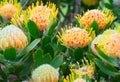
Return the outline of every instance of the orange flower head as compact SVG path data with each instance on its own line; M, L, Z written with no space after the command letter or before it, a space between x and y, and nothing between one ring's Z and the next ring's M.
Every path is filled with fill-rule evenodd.
M32 72L32 76L33 82L58 82L58 71L54 68L48 64L44 64L38 67Z
M81 47L82 48L86 46L91 42L91 38L86 30L80 28L74 27L72 28L71 28L67 30L62 29L62 34L59 33L58 37L59 41L63 43L65 45L69 47L78 48L76 47Z
M25 10L20 13L19 13L13 17L14 18L10 21L17 26L23 27L27 27L27 24L29 20L31 20L36 23L37 26L40 31L46 30L53 21L54 20L56 20L58 12L58 9L57 9L55 4L53 3L47 2L44 6L42 2L38 2L38 1L34 4L33 4L30 6Z
M94 67L89 65L87 66L85 66L78 69L76 69L76 73L82 73L80 74L84 75L88 74L89 78L92 78L94 73Z
M93 78L93 76L95 72L95 66L94 62L90 61L89 63L88 60L82 60L83 65L82 63L81 67L79 63L76 64L78 64L77 67L77 68L73 66L72 66L70 70L71 70L71 74L69 74L65 79L64 77L63 82L86 82L86 77L82 77L87 74L89 77L89 78Z
M27 43L28 43L27 38L23 32L22 30L21 30L17 27L13 25L8 25L10 26L7 26L1 30L0 31L0 48L1 50L5 50L7 48L16 48L17 50L22 49L25 47L26 47Z
M41 31L48 28L48 26L50 22L50 16L51 10L48 8L44 6L39 6L35 8L32 10L32 15L30 16L30 20L34 21L37 25L38 27Z
M92 23L94 22L92 21L96 21L98 25L98 28L101 30L105 28L108 23L110 23L111 24L114 18L113 12L112 14L111 11L107 9L105 9L102 11L95 9L91 10L90 10L87 12L82 16L79 15L74 17L78 20L78 21L81 26L82 27L86 28L90 28Z
M22 8L20 4L21 3L19 3L15 0L8 1L10 0L6 1L8 0L3 0L0 4L0 15L7 20L10 20L13 16L19 12L20 12L20 11Z
M82 18L81 18L80 22L83 27L90 27L90 26L94 20L95 21L98 23L99 29L105 29L103 28L107 25L108 21L107 16L106 18L105 14L98 10L91 10L87 12L86 12Z

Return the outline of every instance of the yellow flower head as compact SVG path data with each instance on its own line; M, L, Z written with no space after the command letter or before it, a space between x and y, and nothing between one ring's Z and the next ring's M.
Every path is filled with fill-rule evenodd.
M32 78L33 82L58 82L58 71L54 68L48 64L44 64L40 66L35 69L32 73Z
M61 42L66 46L75 48L80 47L82 48L88 45L92 40L92 38L90 37L88 32L84 29L83 29L76 27L72 27L74 28L70 27L70 29L68 26L68 29L63 28L61 29L62 31L61 35L59 32L57 36L59 41Z
M20 3L17 2L17 0L4 0L0 2L0 15L7 20L10 20L16 13L20 12L22 8L20 4Z
M80 23L81 26L85 28L90 28L91 24L93 23L93 21L96 21L98 23L98 27L99 29L104 29L109 22L112 23L113 19L114 19L114 17L113 14L108 9L104 9L103 12L99 10L96 9L90 10L84 14L82 17L79 15L75 17L78 21ZM105 11L106 10L106 11ZM103 13L104 12L104 13Z
M79 66L79 68L78 69L75 69L75 71L78 74L86 75L87 74L89 76L89 78L93 78L94 72L95 72L95 67L94 67L94 63L91 60L90 63L88 63L88 60L85 61L83 61L84 65L82 67ZM87 63L85 64L85 63ZM87 65L86 65L87 64Z
M120 58L120 34L115 30L106 30L104 33L96 37L93 41L91 45L91 46L93 53L97 54L96 46L98 46L98 48L100 48L106 55L117 58Z
M7 48L11 48L11 47L15 48L19 50L19 49L23 49L25 46L26 48L26 46L28 42L27 43L27 38L23 32L22 30L21 30L17 27L13 25L8 25L10 26L7 26L1 30L0 31L0 49L3 50Z
M91 60L89 64L88 60L84 60L86 61L83 61L83 65L80 66L78 62L78 69L75 68L71 68L71 74L66 77L65 79L64 77L64 82L86 82L86 80L83 80L87 78L82 76L87 74L89 77L89 78L93 78L93 77L95 70L95 66L93 62Z
M48 27L54 19L56 19L58 13L58 9L57 9L55 4L53 3L48 2L46 5L43 5L42 1L41 3L37 2L36 5L32 4L32 6L29 6L28 9L27 9L21 13L22 14L21 15L20 15L16 15L12 20L12 24L13 23L16 25L20 25L19 22L19 20L22 24L23 23L27 24L28 20L31 20L35 22L38 27L40 31L47 29ZM20 20L23 19L22 21ZM21 16L22 15L22 19ZM17 22L16 20L17 18Z
M99 0L82 0L83 3L88 6L96 6L94 5L98 4Z
M35 8L34 8L30 17L30 20L34 21L37 25L41 31L47 28L50 22L49 18L50 20L50 11L51 13L50 9L44 6L39 6Z

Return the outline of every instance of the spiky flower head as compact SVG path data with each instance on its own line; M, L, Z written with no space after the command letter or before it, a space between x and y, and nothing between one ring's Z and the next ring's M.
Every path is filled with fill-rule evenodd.
M32 4L32 6L29 6L27 10L26 8L25 12L24 10L20 16L18 16L19 15L15 16L12 20L12 23L16 24L14 25L19 25L19 23L20 17L22 14L22 19L25 19L21 21L24 21L20 23L25 23L27 25L28 20L31 20L35 22L38 27L39 30L41 31L47 29L48 27L52 22L52 21L56 19L58 13L58 9L57 9L55 4L53 3L48 2L46 5L43 5L42 1L40 4L37 0L36 5Z
M92 9L94 10L90 10L88 11L82 16L79 15L75 17L78 21L82 27L86 28L90 28L92 23L94 22L92 21L96 21L98 24L98 28L100 29L104 29L108 23L112 23L112 22L114 18L114 17L110 10L106 9L103 9L103 11L101 11L97 9Z
M35 69L32 73L32 78L33 82L58 82L58 71L50 65L48 64L44 64L40 66Z
M16 14L21 11L22 7L21 8L20 2L19 4L17 0L4 0L0 2L0 15L8 21L9 20Z
M86 74L90 77L88 78L93 78L93 77L95 70L94 64L91 60L89 64L88 60L84 60L86 61L83 61L83 65L81 67L78 62L78 64L79 68L77 69L75 69L75 71L77 74L86 75Z
M13 25L8 25L10 26L7 26L0 30L0 49L3 50L7 48L12 48L10 47L14 48L18 49L16 50L23 49L25 46L26 48L27 42L28 44L27 38L23 32L22 30L21 30L17 27Z
M98 4L99 0L82 0L83 3L88 6L94 6Z
M86 82L86 77L82 77L87 74L89 77L89 78L93 78L93 77L95 70L95 66L94 62L90 61L89 63L88 60L84 60L82 61L83 63L80 67L80 65L81 64L77 63L78 64L76 69L76 67L71 67L70 71L71 69L71 74L69 74L65 79L64 77L64 82Z
M62 31L61 35L59 32L57 36L59 41L63 43L62 44L68 47L73 47L74 48L81 47L82 48L88 45L92 40L92 37L88 34L90 33L85 30L86 29L77 28L79 27L75 27L71 28L73 27L71 26L68 27L60 29L62 30Z
M92 50L94 54L98 54L97 51L97 47L101 49L106 55L117 58L120 58L120 34L115 30L107 29L109 30L107 30L102 34L96 37L93 41L91 45Z

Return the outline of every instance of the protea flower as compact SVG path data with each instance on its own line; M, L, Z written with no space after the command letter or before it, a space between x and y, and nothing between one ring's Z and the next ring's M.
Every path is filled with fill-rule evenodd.
M82 0L83 3L88 6L94 6L98 4L99 0Z
M32 78L33 82L58 82L58 71L54 68L48 64L44 64L40 66L35 69L32 73Z
M94 64L91 60L89 64L88 61L89 60L85 60L85 62L86 64L82 66L81 67L80 65L78 69L75 69L75 73L77 74L86 75L86 74L90 77L88 78L93 78L93 77L95 70Z
M62 33L60 34L59 32L57 36L59 41L63 43L62 44L68 47L73 47L74 48L81 47L82 48L86 46L92 41L92 37L88 35L90 34L84 29L83 29L76 27L71 28L73 27L68 28L70 27L67 28L69 29L62 29Z
M20 3L17 2L17 0L4 0L0 2L0 15L8 21L9 20L16 14L21 11L22 7L21 7Z
M84 77L82 76L87 74L89 77L90 78L92 79L95 71L95 66L93 62L91 60L89 64L88 61L89 60L86 60L82 62L84 63L80 66L78 62L78 68L74 67L71 68L70 71L71 69L71 74L70 74L65 78L64 78L63 82L86 82L86 77Z
M94 67L89 65L87 66L87 65L82 67L78 69L77 68L75 72L78 73L82 73L80 74L84 75L88 74L89 78L92 78L94 73Z
M38 27L39 30L42 31L47 29L48 27L52 22L52 21L56 19L58 13L58 9L57 9L55 4L54 3L50 3L50 2L45 5L43 5L42 1L41 3L37 2L36 5L31 4L33 5L27 8L29 9L27 9L24 11L23 11L21 15L22 15L22 19L24 19L22 23L25 23L27 25L28 20L31 20L35 22ZM18 25L20 18L20 16L16 16L12 19L12 23L15 23L13 24Z
M96 37L93 41L91 45L92 50L94 54L98 54L97 51L97 47L101 49L106 55L117 58L120 58L120 34L115 30L109 30L111 29L107 30L102 34Z
M76 18L82 27L86 28L90 28L90 27L94 20L95 21L98 23L98 28L100 29L104 29L109 22L112 23L112 22L114 18L113 14L107 9L104 9L103 12L97 9L92 9L94 10L90 10L86 12L83 16L79 16L81 15L76 16Z
M26 48L26 46L28 42L27 43L27 38L23 32L22 30L21 30L17 27L13 25L8 25L10 26L7 26L0 30L0 49L3 50L7 48L12 48L10 47L14 48L18 49L16 50L23 49L25 46Z

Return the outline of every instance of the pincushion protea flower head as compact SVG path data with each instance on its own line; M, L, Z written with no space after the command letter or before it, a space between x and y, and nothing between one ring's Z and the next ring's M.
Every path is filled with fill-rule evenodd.
M69 75L65 78L64 77L64 81L62 82L86 82L86 77L83 78L82 76L87 74L89 77L89 78L93 78L93 77L95 70L95 66L94 62L90 61L90 62L89 64L88 60L84 60L86 61L83 61L83 65L81 67L79 63L78 64L78 69L75 68L77 67L73 67L69 70L71 70L71 74ZM76 77L75 78L75 76L76 76Z
M78 62L78 64L79 68L77 69L75 69L76 74L80 74L79 73L82 75L86 75L86 74L90 77L88 78L93 78L93 77L95 70L95 66L93 62L91 60L89 64L88 60L84 60L86 61L83 61L83 66L80 66Z
M20 4L20 3L17 2L17 0L4 0L0 2L0 15L7 20L10 20L13 16L19 12L20 12L20 11L22 8Z
M82 0L83 3L88 6L96 6L94 5L98 4L99 0Z
M10 26L7 26L4 28L0 30L0 49L3 50L7 48L12 48L10 47L14 48L18 49L16 50L23 49L25 46L26 48L26 46L28 42L27 43L27 38L23 32L22 30L21 30L17 27L13 25L8 25Z
M54 68L48 64L44 64L40 66L35 69L32 73L32 78L33 82L58 82L58 71Z
M63 43L62 44L68 47L73 47L74 48L81 47L82 48L88 45L92 40L93 39L85 29L77 28L79 27L73 27L73 29L71 25L70 27L60 29L62 30L62 31L61 35L59 32L57 36L59 41ZM94 34L93 32L92 34Z
M32 4L32 6L28 7L28 9L22 12L22 19L25 19L21 21L24 21L21 23L26 23L27 25L28 20L31 20L35 22L38 27L39 30L41 31L47 29L50 24L51 24L54 19L56 19L58 13L58 9L57 9L55 4L53 3L48 2L46 5L43 5L42 1L40 4L37 0L36 5ZM16 26L18 23L20 18L19 17L21 16L15 16L12 20L12 24L13 22ZM17 18L18 21L16 21Z
M75 17L78 21L82 27L86 28L90 28L90 27L94 20L95 21L98 23L98 28L100 29L104 29L108 23L112 23L112 22L114 18L114 17L110 10L106 9L103 9L103 11L101 11L97 9L92 9L94 10L90 10L86 12L83 16L77 15L79 16L75 16Z
M102 34L96 37L93 41L91 45L92 50L94 54L98 54L97 51L97 47L101 49L106 55L117 58L120 58L120 33L119 33L115 30L109 30L111 29L107 30Z

